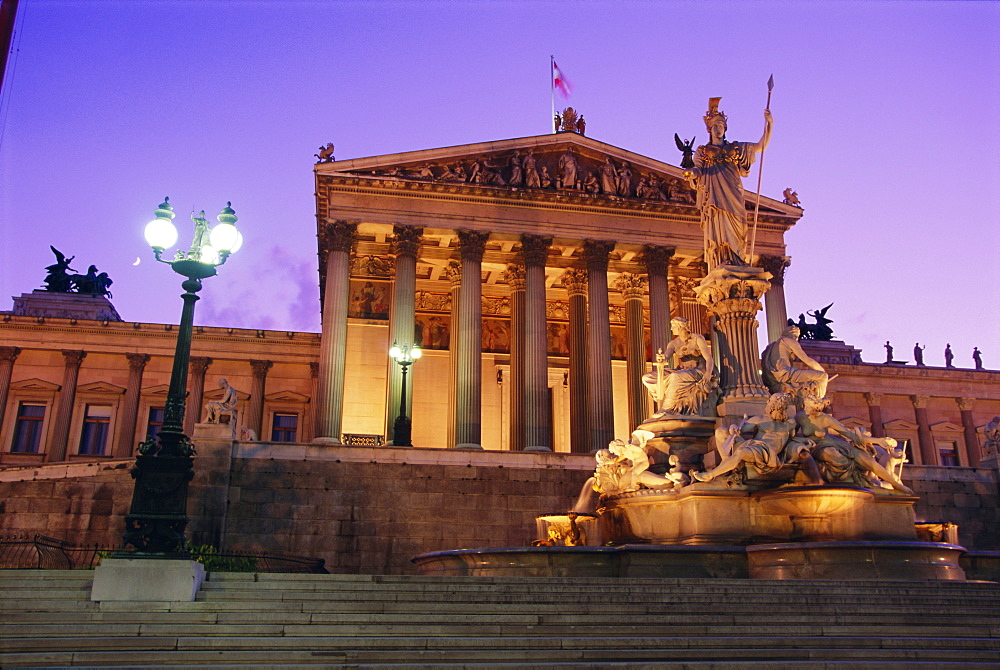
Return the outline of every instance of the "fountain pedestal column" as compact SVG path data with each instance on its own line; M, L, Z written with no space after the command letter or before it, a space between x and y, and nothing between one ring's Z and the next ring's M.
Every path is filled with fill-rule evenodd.
M714 323L717 335L722 401L717 409L721 417L738 417L764 414L766 400L769 394L763 383L760 371L760 357L756 331L759 326L755 314L762 309L760 298L769 290L771 274L759 268L727 265L719 265L709 272L696 289L697 301L705 306Z

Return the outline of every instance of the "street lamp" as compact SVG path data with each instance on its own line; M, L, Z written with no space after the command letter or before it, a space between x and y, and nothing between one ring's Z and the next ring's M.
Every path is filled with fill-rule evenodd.
M422 355L421 349L415 344L411 346L407 345L399 346L395 341L388 354L401 366L402 376L402 381L399 413L394 423L393 446L412 446L411 435L411 420L406 414L406 394L407 372L409 366Z
M172 221L175 215L166 197L155 211L156 218L146 226L144 233L156 259L171 266L174 271L186 278L182 283L184 302L161 432L154 437L139 444L135 467L131 471L135 484L121 549L115 554L115 558L190 558L185 546L186 508L188 485L194 476L193 465L194 446L183 432L186 387L191 345L194 308L202 280L216 275L216 268L242 245L242 237L235 225L237 217L229 202L218 217L219 223L210 231L203 211L197 216L192 212L195 231L191 247L186 251L177 251L172 260L162 259L161 254L176 243L179 235ZM130 545L135 551L125 551Z

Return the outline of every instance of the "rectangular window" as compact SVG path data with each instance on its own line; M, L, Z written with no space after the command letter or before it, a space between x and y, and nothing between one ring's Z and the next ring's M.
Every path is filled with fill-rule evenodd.
M939 457L940 465L947 466L959 466L959 461L957 451L957 447L955 442L941 442L938 444L939 448Z
M22 402L19 406L11 451L15 453L38 453L40 444L46 405L26 403Z
M164 408L160 407L150 407L149 412L146 434L146 440L155 439L162 428L164 420Z
M273 416L272 431L271 441L276 442L295 442L297 435L297 423L298 415L293 413L281 413L275 412Z
M104 455L110 427L111 407L102 405L91 405L87 404L81 437L80 447L78 453L82 455Z

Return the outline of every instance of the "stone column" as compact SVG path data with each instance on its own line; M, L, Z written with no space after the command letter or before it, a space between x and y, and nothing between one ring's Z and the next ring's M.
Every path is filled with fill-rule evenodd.
M884 394L878 393L866 392L864 395L868 408L872 436L878 438L885 437L885 432L881 409L881 401Z
M299 442L306 442L313 439L316 422L316 405L318 393L319 362L309 362L310 376L310 399L304 409L304 414L301 427L301 431L297 437Z
M489 233L480 231L458 230L461 258L461 287L459 296L457 337L456 398L455 435L456 448L481 449L482 321L482 283L481 266ZM452 334L456 330L453 323Z
M562 284L568 293L569 323L568 343L569 347L570 426L571 452L576 453L589 453L591 449L589 440L587 378L587 309L586 296L588 291L587 270L570 268L563 273Z
M670 329L671 309L669 290L669 260L674 254L674 247L647 245L643 251L643 260L645 264L648 276L649 308L652 352L654 356L658 349L665 349L672 338Z
M548 251L552 241L551 237L531 235L521 235L521 251L525 266L524 359L524 385L525 448L529 450L551 451L551 410L549 406L547 345L545 268Z
M515 452L525 449L525 391L524 387L525 309L525 267L520 265L508 264L504 277L509 286L511 297L510 365L510 380L508 385L510 400L510 449Z
M611 347L608 284L607 272L610 252L614 249L614 241L586 240L583 249L583 257L587 267L588 289L588 316L587 339L588 361L587 371L589 452L605 448L614 437L613 392L611 366Z
M340 444L346 364L347 320L349 297L350 251L355 239L357 222L331 221L321 228L320 238L321 254L325 250L326 281L323 289L324 295L320 349L320 373L318 387L316 441Z
M132 455L137 421L137 415L144 367L151 358L149 354L130 353L126 354L129 366L129 374L123 403L118 422L119 427L117 440L112 454L114 458L128 458Z
M765 296L765 312L768 336L768 341L773 342L780 338L787 322L787 314L783 284L785 269L791 265L790 258L782 256L762 255L759 258L759 265L766 271L772 274L770 281L771 286Z
M642 301L646 283L643 277L624 272L616 281L616 288L623 294L625 301L626 335L626 365L629 417L629 430L634 430L646 417L646 393L642 378L646 371L646 356L643 327L643 308Z
M190 378L184 423L184 430L187 435L192 435L196 423L200 422L204 412L204 396L205 380L208 369L212 363L212 359L208 357L190 357L189 362Z
M915 418L918 425L918 432L919 446L922 459L923 465L939 465L939 456L936 449L930 429L927 411L926 409L929 396L925 395L913 395L909 397L914 406Z
M264 397L266 393L266 376L273 363L269 360L249 360L253 373L251 395L244 419L242 424L252 430L258 439L262 439L262 423L264 403Z
M762 381L760 371L760 356L756 334L758 323L754 315L761 309L760 297L769 289L769 282L763 278L761 269L720 265L711 271L696 289L699 302L706 307L714 322L720 370L720 385L723 400L719 408L720 416L735 416L763 414L768 392Z
M979 467L982 456L978 436L972 411L976 400L973 398L964 397L955 399L960 410L969 467Z
M0 427L2 427L9 391L12 375L13 365L21 351L20 348L12 346L0 346Z
M450 320L448 332L449 369L448 393L449 397L448 408L449 415L448 426L448 446L454 448L456 444L455 428L456 424L457 386L457 370L458 366L457 345L457 332L459 320L459 309L461 290L461 264L453 260L448 263L444 271L450 283Z
M394 342L407 347L414 345L415 321L416 264L423 228L400 225L395 225L393 238L391 244L391 251L395 256L395 274L390 319L390 344ZM386 444L393 443L395 422L399 414L402 385L402 367L394 360L387 357L388 375L387 380ZM413 418L412 407L413 393L408 391L406 401L406 416ZM413 368L411 367L408 383L412 391Z
M54 418L52 437L45 461L61 461L66 460L68 439L71 419L74 406L77 382L80 366L87 353L83 351L71 350L62 350L65 362L63 381Z

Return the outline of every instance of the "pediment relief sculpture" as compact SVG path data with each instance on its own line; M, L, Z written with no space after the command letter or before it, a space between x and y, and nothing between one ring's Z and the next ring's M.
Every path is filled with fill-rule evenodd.
M364 171L365 174L409 180L508 188L577 192L614 197L679 203L693 205L695 200L695 192L681 179L646 170L641 170L620 158L608 155L599 158L584 154L574 147L545 151L537 151L531 148L473 156L452 161L424 162L412 165L398 165Z

